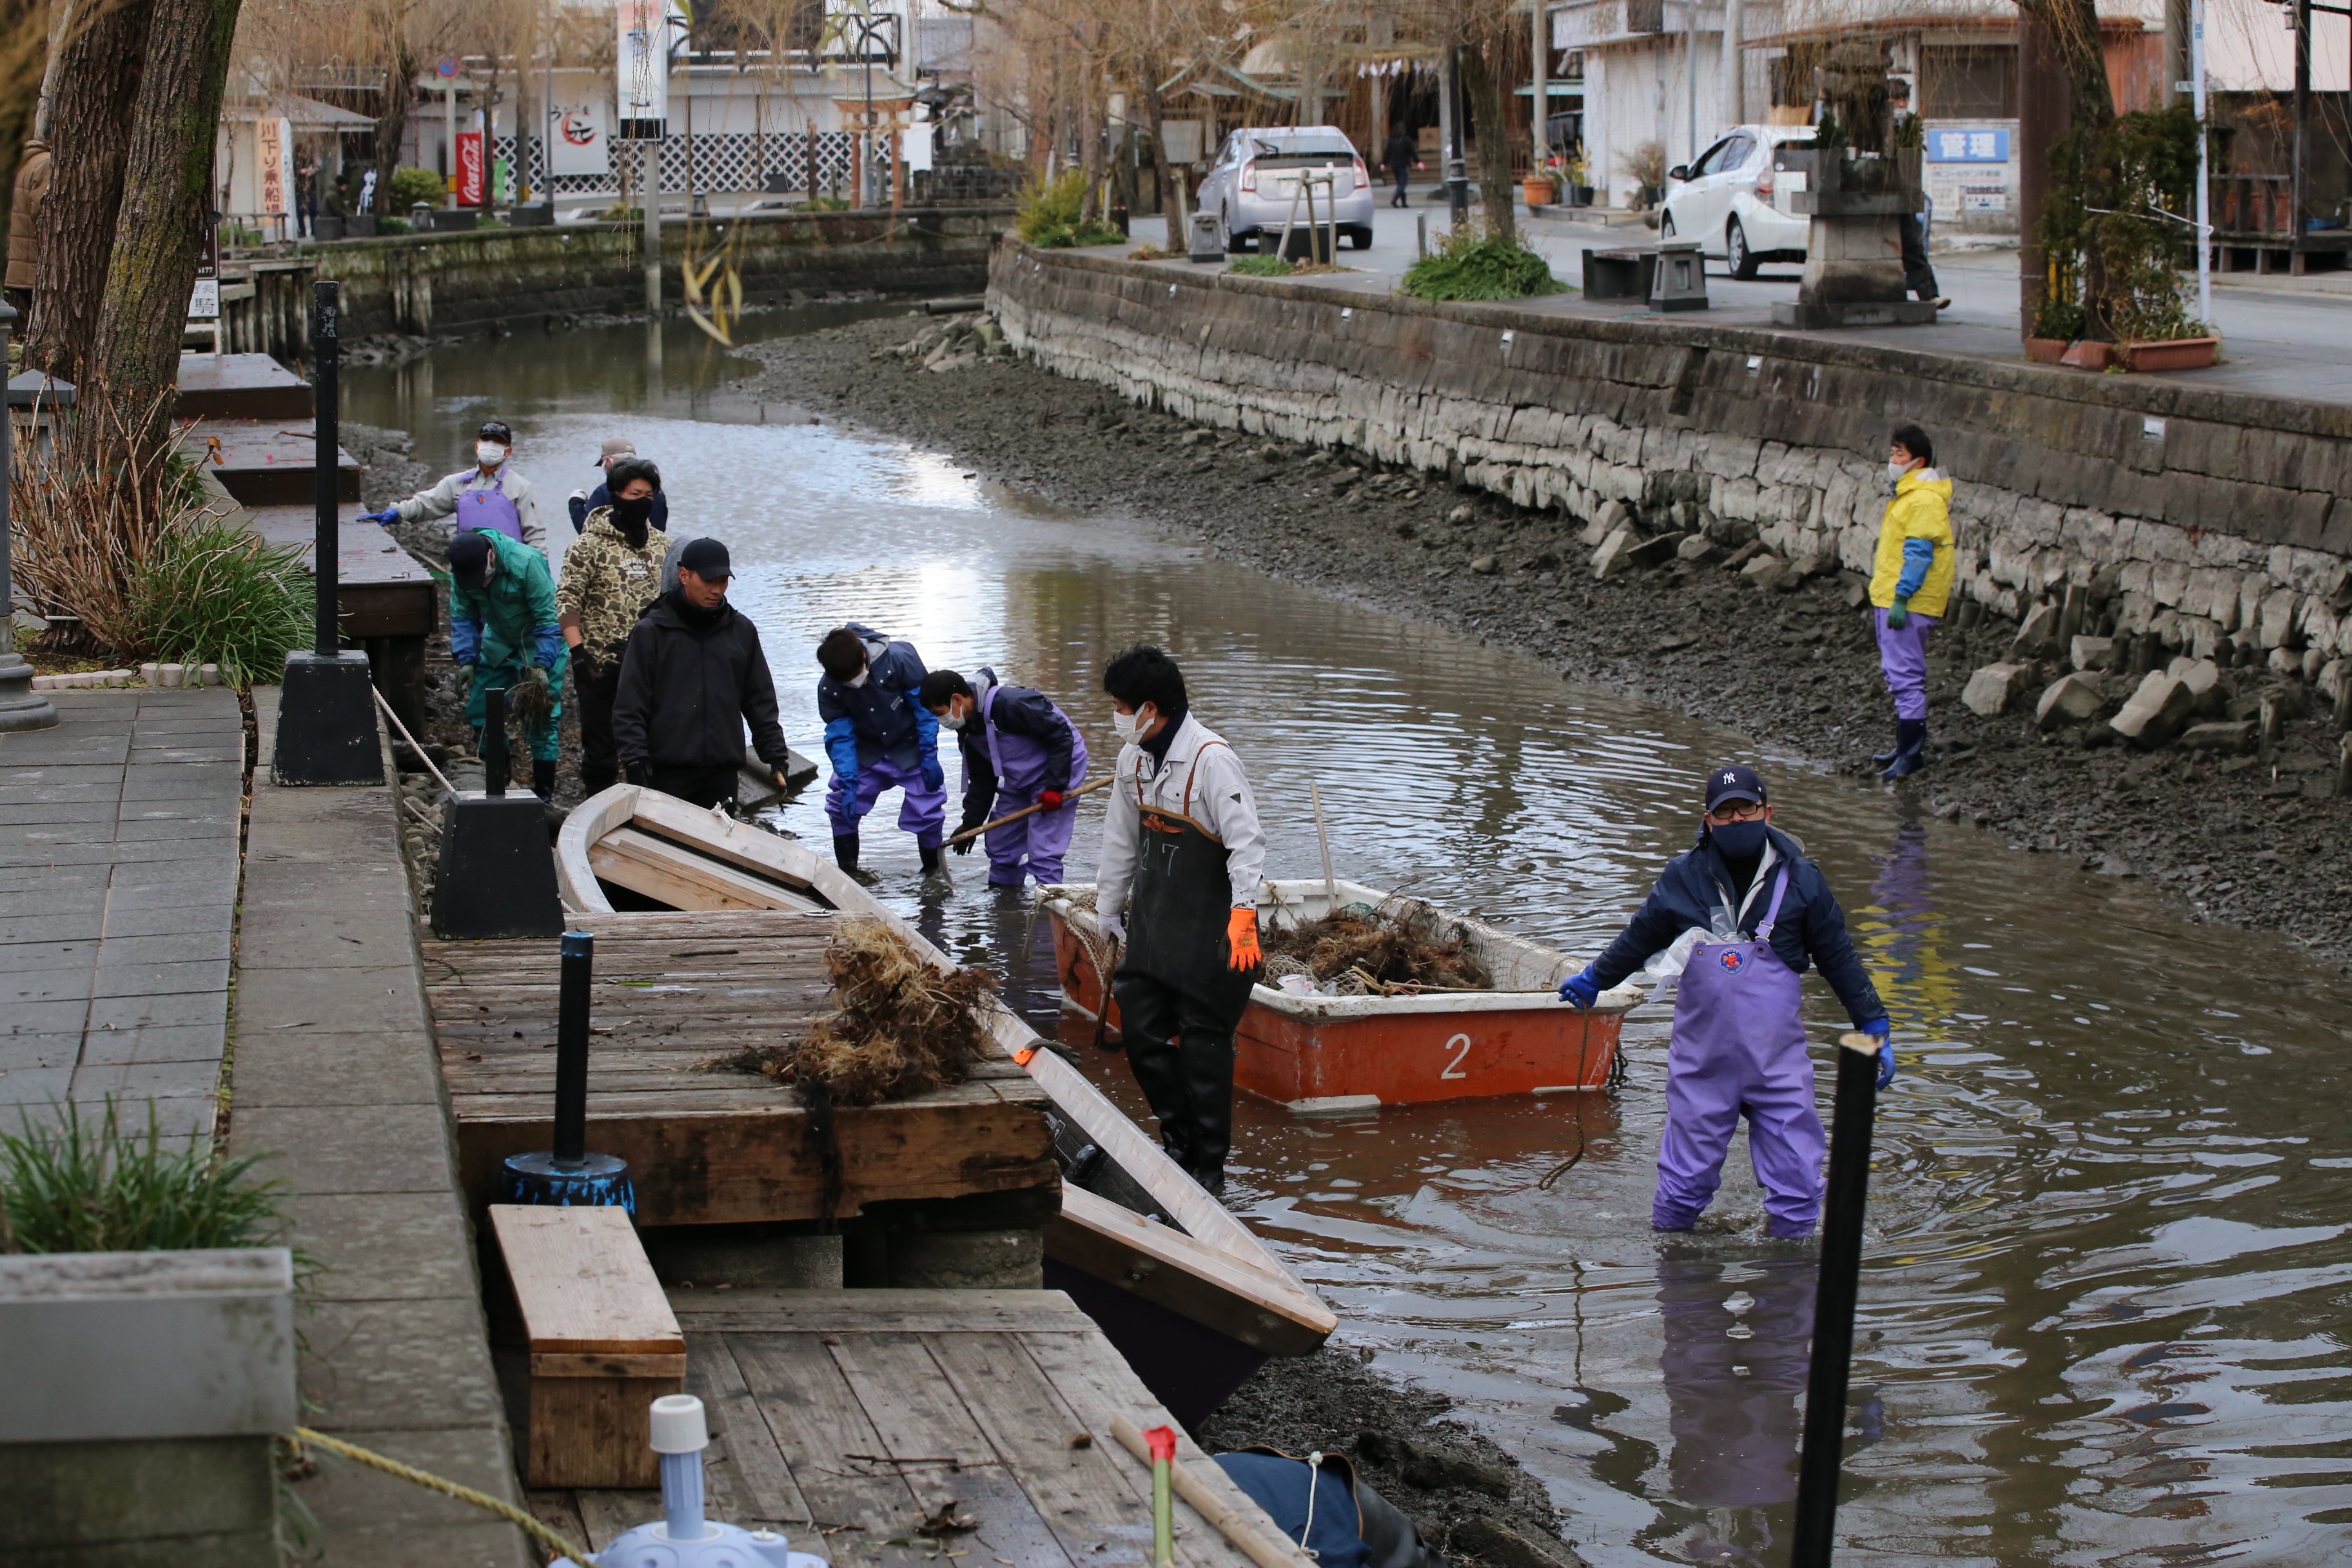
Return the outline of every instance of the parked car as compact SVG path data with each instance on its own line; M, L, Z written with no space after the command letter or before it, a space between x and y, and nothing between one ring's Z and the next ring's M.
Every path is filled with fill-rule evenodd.
M1661 237L1681 237L1699 239L1704 256L1724 258L1734 278L1752 279L1760 261L1804 261L1811 218L1793 210L1795 193L1804 188L1804 174L1773 169L1773 152L1786 144L1809 145L1814 134L1811 126L1737 126L1705 152L1695 163L1668 169L1669 187L1660 222Z
M1337 232L1360 251L1371 247L1376 201L1366 163L1339 129L1329 126L1241 129L1229 135L1198 189L1197 210L1216 214L1227 252L1238 252L1261 233L1279 234L1286 220L1305 226L1308 210L1298 187L1301 175L1329 174L1331 184L1314 186L1317 225L1336 225Z

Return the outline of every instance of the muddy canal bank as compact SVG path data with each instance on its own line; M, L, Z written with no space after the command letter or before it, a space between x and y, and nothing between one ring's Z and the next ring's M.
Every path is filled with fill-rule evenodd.
M1003 355L888 353L938 322L889 317L752 347L769 370L740 386L744 395L794 402L950 453L979 473L1086 511L1123 513L1200 537L1223 556L1289 581L1533 654L1565 677L1744 731L1769 754L1860 774L1891 741L1891 717L1864 612L1850 605L1849 581L1832 572L1792 590L1760 588L1725 563L1675 562L1595 581L1580 523L1428 474L1173 419ZM2009 656L2015 625L1988 616L1972 628L1938 630L1929 661L1934 766L1904 787L1937 817L1976 824L2004 844L2079 861L2085 874L2150 879L2191 918L2281 932L2340 966L2352 953L2352 803L2332 797L2337 736L2328 704L2263 670L2224 672L2241 705L2273 695L2284 724L2274 752L2226 759L2083 745L2084 730L2046 738L2028 712L1982 719L1959 704L1971 671Z

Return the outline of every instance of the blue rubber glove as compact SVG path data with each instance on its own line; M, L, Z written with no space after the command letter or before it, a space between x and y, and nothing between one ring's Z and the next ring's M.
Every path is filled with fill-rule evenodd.
M1876 1089L1882 1092L1889 1087L1896 1076L1896 1060L1888 1020L1881 1018L1863 1026L1861 1032L1876 1038L1881 1063L1875 1085Z
M1581 1009L1591 1008L1596 1002L1601 990L1593 975L1592 967L1589 964L1584 970L1564 981L1560 985L1558 993L1559 999Z
M940 790L944 788L943 769L935 753L926 753L921 759L919 766L921 778L928 789Z
M401 520L396 507L391 507L376 512L367 512L361 514L360 520L387 526Z
M453 618L450 629L452 661L462 666L470 666L478 662L483 627L482 623Z
M1908 616L1907 599L1899 598L1886 610L1885 624L1890 630L1902 630L1907 623Z
M533 628L538 666L551 672L558 668L563 656L564 643L560 626L548 626Z

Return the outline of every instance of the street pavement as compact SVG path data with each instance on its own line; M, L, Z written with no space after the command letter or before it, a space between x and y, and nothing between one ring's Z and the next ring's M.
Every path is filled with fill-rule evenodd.
M2223 339L2223 363L2202 371L2165 373L2164 384L2233 390L2321 403L2352 405L2352 272L2294 277L2215 276L2212 318ZM1946 249L1931 257L1941 289L1954 302L1934 325L1800 333L1770 324L1770 306L1795 298L1801 266L1765 264L1754 281L1733 280L1717 261L1708 266L1708 310L1677 315L1679 321L1771 331L1832 341L1863 342L2011 363L2025 363L2018 329L2018 253L2012 247ZM1365 252L1341 247L1338 260L1361 276L1325 280L1388 292L1416 257L1422 224L1433 245L1450 227L1446 209L1417 187L1410 211L1381 206L1376 213L1373 247ZM1580 281L1582 249L1653 244L1656 237L1637 215L1612 213L1575 224L1549 216L1531 220L1519 214L1526 238L1564 282ZM1628 301L1585 302L1578 293L1524 302L1522 308L1565 316L1633 318L1654 314ZM1163 225L1157 217L1134 220L1133 239L1162 243Z

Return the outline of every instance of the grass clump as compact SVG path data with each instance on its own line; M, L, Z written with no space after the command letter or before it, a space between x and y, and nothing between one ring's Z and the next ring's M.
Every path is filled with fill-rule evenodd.
M850 919L838 923L825 958L835 994L835 1011L818 1016L798 1044L755 1047L709 1065L748 1070L824 1094L832 1106L858 1107L907 1098L966 1080L972 1063L985 1056L989 1037L980 1009L996 984L987 972L967 969L948 972L934 968L898 930L879 919Z
M283 1183L253 1179L263 1155L231 1156L213 1148L163 1138L151 1103L144 1134L122 1131L116 1104L110 1099L98 1121L85 1121L82 1107L68 1101L58 1124L0 1135L0 1252L36 1254L267 1247L281 1244L289 1226L278 1207L286 1192Z
M1553 276L1546 260L1518 240L1493 235L1466 225L1452 231L1426 255L1416 260L1404 275L1401 289L1408 295L1433 301L1495 301L1538 297L1567 291L1570 287Z
M1470 949L1468 932L1423 901L1392 899L1378 909L1351 903L1308 921L1271 929L1263 939L1269 981L1286 973L1306 973L1318 983L1339 981L1350 992L1387 993L1424 989L1490 991L1495 984L1490 968Z
M1235 274L1264 277L1286 277L1294 275L1299 268L1282 256L1267 254L1235 257L1229 264L1228 270Z
M1042 248L1074 247L1118 243L1125 238L1115 226L1098 218L1087 218L1084 215L1087 182L1083 169L1073 168L1051 181L1033 185L1023 198L1014 230L1023 240Z
M199 510L169 527L141 563L131 582L128 642L134 650L168 662L218 664L229 683L241 687L277 675L289 653L311 640L314 590L297 547L271 545L216 513Z

